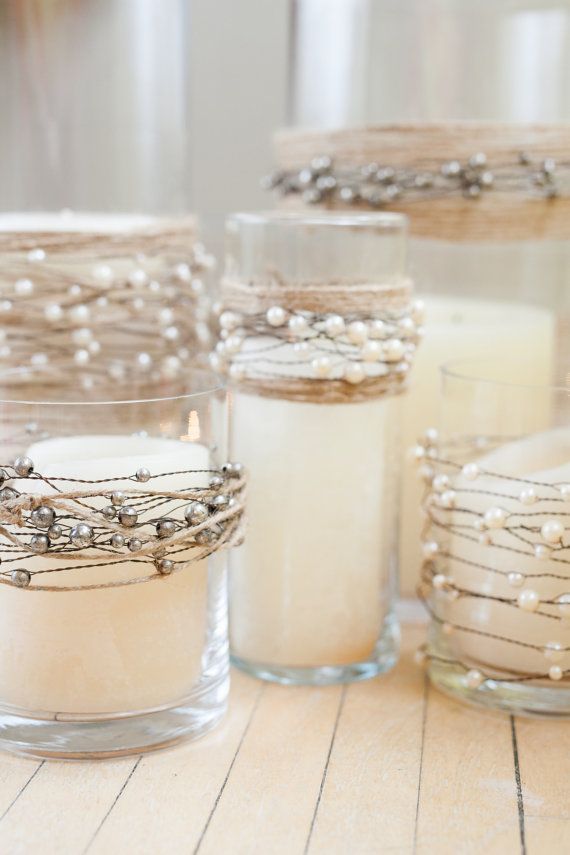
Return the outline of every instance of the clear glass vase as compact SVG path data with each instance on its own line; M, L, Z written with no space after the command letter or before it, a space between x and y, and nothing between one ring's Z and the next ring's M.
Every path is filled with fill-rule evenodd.
M369 678L390 668L398 658L398 628L394 611L398 482L398 444L402 395L385 394L366 401L344 403L287 399L267 388L263 393L241 388L236 382L231 395L232 418L231 451L250 471L247 540L232 556L230 579L230 628L233 663L247 672L268 680L294 684L325 684ZM327 215L245 214L231 217L227 229L226 279L253 284L271 278L278 302L280 285L298 289L301 303L305 287L315 293L335 282L349 294L351 287L371 282L399 284L406 275L405 219L396 215ZM310 343L289 341L273 357L269 343L257 376L289 374L293 362L301 373L313 370ZM318 359L334 358L336 352L315 350ZM322 308L321 322L336 308L332 304Z
M568 388L524 385L526 363L512 364L507 357L502 363L491 359L454 363L444 367L439 438L431 432L417 448L422 478L427 482L425 503L424 560L421 586L432 620L426 652L430 679L439 688L466 701L515 713L570 716L570 511L570 400Z
M211 374L190 375L183 394L151 400L133 400L101 401L82 394L79 402L70 390L61 398L50 397L50 387L5 385L0 410L0 456L2 467L0 559L0 747L38 757L95 758L143 752L202 735L216 725L227 707L228 661L225 552L214 547L232 521L206 528L215 508L210 483L222 495L228 483L220 468L226 461L226 394ZM197 522L199 513L202 527L190 544L186 527Z

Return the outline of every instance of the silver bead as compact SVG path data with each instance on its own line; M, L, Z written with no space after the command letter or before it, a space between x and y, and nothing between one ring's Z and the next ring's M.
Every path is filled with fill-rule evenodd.
M17 491L9 487L5 487L0 490L0 501L4 502L8 502L16 498L18 495Z
M168 575L172 573L174 568L174 564L172 560L164 558L157 561L156 565L158 572L164 575Z
M111 498L111 503L115 506L121 506L124 502L126 498L125 494L120 491L113 491Z
M132 527L136 525L138 519L138 515L136 510L131 506L124 506L119 511L119 520L121 524L127 527Z
M137 538L131 538L128 542L128 547L131 552L135 552L139 551L142 547L142 541Z
M221 510L227 507L229 503L229 497L224 494L219 494L213 498L209 504L212 509L216 511Z
M94 536L93 529L85 523L79 523L71 529L70 535L70 539L73 544L78 547L86 547L92 543Z
M244 468L241 463L233 462L227 462L222 468L223 473L228 477L238 479L242 476Z
M189 525L197 525L205 522L209 515L207 506L200 502L195 501L186 507L184 514L186 521Z
M204 529L196 534L195 538L195 542L200 545L208 545L214 542L217 538L216 534L212 530Z
M137 481L142 482L148 482L151 476L150 471L145 467L140 467L137 471L135 476Z
M101 511L101 513L107 520L111 520L115 518L117 512L115 507L113 505L109 505L104 507Z
M33 461L28 457L22 456L24 457L17 457L14 462L14 468L18 476L26 477L30 475L33 471L34 467Z
M48 528L47 534L50 540L56 540L62 537L62 529L60 525L54 524Z
M30 548L33 552L38 553L44 553L48 551L50 544L50 542L47 536L43 534L36 534L31 537L30 543Z
M209 483L209 488L216 489L223 486L224 480L221 476L215 475L210 478Z
M114 548L122 548L125 543L125 539L123 535L119 533L116 533L112 535L110 542Z
M46 505L40 505L31 512L30 519L32 524L39 528L48 529L55 522L55 514L54 509Z
M159 538L164 538L172 536L176 531L176 525L174 521L167 519L159 520L156 525L156 531Z
M19 569L11 571L11 580L13 584L19 587L24 588L30 585L31 578L31 574L27 570L23 569Z

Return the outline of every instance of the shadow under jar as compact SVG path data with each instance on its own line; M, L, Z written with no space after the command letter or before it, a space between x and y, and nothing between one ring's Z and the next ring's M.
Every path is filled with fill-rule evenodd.
M228 662L225 550L239 533L241 482L225 471L226 397L213 375L196 372L181 395L150 400L76 402L71 398L50 399L39 386L10 385L11 399L0 402L0 458L3 484L0 493L0 742L2 748L39 757L96 758L143 752L199 736L214 727L227 708Z
M233 662L239 667L263 679L294 684L321 684L366 679L391 668L398 656L398 629L393 607L395 589L398 452L401 394L418 335L405 267L406 257L405 218L397 215L317 215L300 216L284 214L238 214L228 220L226 270L223 285L222 339L213 358L216 366L228 371L233 389L231 451L250 471L247 542L232 556L230 579L230 631Z
M424 556L421 589L432 618L425 652L430 679L436 686L467 701L515 713L570 716L570 400L567 388L524 385L517 381L527 376L526 365L490 360L450 363L444 368L440 437L431 431L417 450L421 475L426 482Z

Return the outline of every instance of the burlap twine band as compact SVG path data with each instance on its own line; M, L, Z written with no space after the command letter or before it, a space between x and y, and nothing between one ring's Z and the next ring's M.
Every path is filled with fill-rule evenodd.
M401 323L411 315L412 282L408 279L386 284L339 281L313 282L288 282L272 271L264 280L248 281L224 278L222 282L222 304L225 312L235 313L239 320L237 332L247 342L271 337L275 343L268 348L261 348L257 357L247 347L239 378L235 369L236 362L232 362L229 372L231 381L240 391L266 397L313 403L352 403L370 400L386 394L397 394L404 389L408 364L401 360L396 364L386 362L381 365L384 373L367 377L358 382L349 382L343 378L299 376L294 361L281 362L280 372L273 372L263 367L267 350L291 350L295 341L286 322L277 328L266 323L266 312L276 306L282 307L288 316L305 313L314 337L306 339L322 348L322 341L329 348L316 351L334 358L356 361L351 345L341 336L327 342L323 327L327 317L338 314L348 326L351 322L360 321L369 325L375 321L385 324L384 342L396 336L407 348L406 358L411 359L410 353L414 348L419 334L416 330L397 333Z
M542 125L457 122L415 125L390 125L328 131L282 130L275 136L276 166L286 170L303 168L316 156L331 156L339 169L374 163L397 168L438 169L443 163L453 160L465 163L477 152L485 153L490 169L516 163L522 151L537 159L568 160L570 156L570 124ZM570 238L570 197L566 194L553 199L532 197L513 188L512 190L488 190L475 199L461 197L421 198L408 201L396 199L389 204L389 210L406 214L410 219L410 231L413 236L453 241L501 241L533 239L566 240ZM343 203L336 195L322 203L332 208L356 208L359 204ZM282 204L288 207L306 207L299 196L284 195Z

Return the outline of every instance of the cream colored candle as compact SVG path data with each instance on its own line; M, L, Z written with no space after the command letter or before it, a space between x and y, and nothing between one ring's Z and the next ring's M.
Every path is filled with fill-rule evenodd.
M525 365L525 376L520 380L531 385L548 384L552 378L554 359L555 320L551 312L537 307L489 300L480 300L458 297L429 297L425 299L427 319L424 338L416 356L411 376L409 393L404 401L403 434L404 462L402 482L402 498L400 528L400 576L402 594L409 596L415 595L422 560L420 544L422 486L418 481L415 464L409 452L427 429L439 422L439 366L452 361L477 358L494 359L499 368L505 360Z
M554 662L563 669L570 668L570 654L552 654L551 644L570 648L570 606L551 602L570 592L570 568L566 563L568 536L564 535L560 552L560 542L549 542L543 527L554 520L567 527L570 504L564 485L570 485L570 430L559 429L541 433L506 445L476 461L479 469L508 479L482 475L472 482L462 474L452 480L452 486L456 496L456 509L449 513L450 531L444 535L436 529L432 532L448 555L438 561L438 570L443 568L455 588L482 596L463 596L451 601L445 591L434 592L434 605L441 618L453 625L473 629L474 633L452 630L447 642L457 658L489 674L505 672L546 674ZM492 522L481 536L480 521L497 514L499 508L507 521L498 528ZM529 498L529 489L534 489L537 499ZM477 542L479 538L490 539L490 544ZM498 637L492 638L478 633L489 633ZM532 488L528 481L536 482L538 486ZM506 638L523 644L509 643ZM541 557L534 556L535 547Z
M0 586L0 706L25 711L83 715L146 710L178 704L188 696L200 677L207 629L207 564L202 560L171 575L140 584L94 590L47 592ZM46 476L93 479L122 476L126 479L143 466L155 474L209 468L209 452L203 445L166 439L153 439L141 436L98 436L50 439L33 444L28 451L37 471ZM49 585L77 584L78 573L83 585L142 575L136 564L128 563L112 568L92 559L92 568L49 574ZM188 476L172 474L152 479L153 490L176 490L188 484ZM34 556L33 571L62 565L45 556ZM168 505L161 505L161 514L179 519L184 510L170 510ZM133 481L113 481L113 489L133 489ZM206 486L205 474L193 476L193 486ZM38 480L37 485L47 493L50 487ZM88 556L78 564L90 564ZM101 507L109 501L101 498Z

